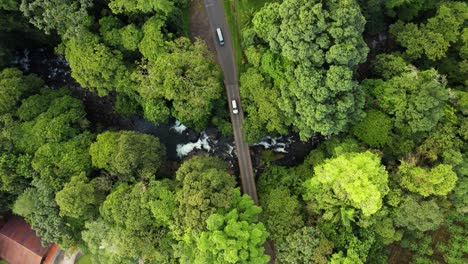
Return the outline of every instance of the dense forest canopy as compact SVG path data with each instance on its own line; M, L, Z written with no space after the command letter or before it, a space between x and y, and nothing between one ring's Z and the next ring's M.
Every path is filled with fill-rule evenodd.
M215 127L227 137L231 132L223 75L209 38L197 38L191 30L191 17L204 8L202 0L0 0L0 218L12 213L24 217L45 244L54 243L71 252L78 249L97 263L267 263L272 256L276 263L467 263L468 143L468 3L460 0L328 0L225 0L225 9L240 63L238 71L244 121L245 140L253 144L267 136L295 136L308 152L304 155L292 148L287 153L274 153L268 150L252 150L259 198L258 205L240 189L237 167L214 155L196 153L185 159L171 160L163 137L97 122L92 116L106 112L122 118L141 118L155 125L177 120L198 132ZM34 69L19 68L15 60L22 51L48 48L66 60L72 79L61 86L53 85L47 75ZM88 107L91 99L78 95L77 90L101 102L112 101L111 109ZM264 245L274 245L273 252L266 252Z

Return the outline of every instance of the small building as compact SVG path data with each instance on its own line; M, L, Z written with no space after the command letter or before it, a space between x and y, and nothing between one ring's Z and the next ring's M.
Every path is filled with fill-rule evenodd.
M36 234L29 224L22 218L17 216L11 216L2 223L0 222L0 258L5 260L10 264L52 264L59 253L60 249L57 244L52 244L46 247L41 246L41 239Z

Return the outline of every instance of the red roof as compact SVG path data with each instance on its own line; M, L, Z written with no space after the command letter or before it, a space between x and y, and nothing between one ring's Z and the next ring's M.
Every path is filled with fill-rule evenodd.
M0 258L3 258L11 264L40 264L42 260L48 253L50 246L44 248L41 244L41 240L31 228L29 224L25 222L22 218L15 216L8 219L8 220L0 230Z

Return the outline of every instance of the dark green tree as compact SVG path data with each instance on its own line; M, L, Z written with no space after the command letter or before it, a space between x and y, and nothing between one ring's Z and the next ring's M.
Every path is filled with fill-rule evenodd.
M292 264L300 263L309 264L323 264L327 263L327 257L332 254L333 247L333 243L325 238L325 237L317 228L307 226L287 234L284 238L284 240L276 244L278 253L277 254L279 263Z
M291 194L287 187L278 187L280 188L273 189L269 192L261 195L259 201L263 211L260 218L265 225L270 234L270 238L277 242L283 241L287 235L304 226L304 222L301 215L301 205L297 196Z
M35 153L31 164L34 170L38 172L38 177L42 179L42 181L46 183L56 191L60 190L71 177L82 172L86 173L91 170L91 158L89 152L89 148L93 140L94 136L86 132L75 137L70 140L63 142L46 143L40 147Z
M70 64L72 72L72 77L76 79L81 86L97 92L99 96L105 96L110 92L115 90L120 91L130 90L133 84L130 79L130 72L124 63L123 59L123 55L120 51L111 49L100 42L99 37L88 31L85 31L65 42L65 55Z
M389 143L391 139L391 131L393 127L391 118L385 114L379 111L374 110L370 110L366 115L366 117L354 126L353 131L354 131L354 135L365 143L372 147L382 147Z
M227 171L227 167L225 163L218 158L206 156L197 156L184 162L176 173L176 178L179 183L180 187L177 191L176 195L177 209L175 213L175 217L171 225L175 236L179 240L185 240L189 244L194 237L199 237L202 231L206 230L205 222L209 216L221 209L227 210L231 207L235 191L235 180Z
M90 20L87 10L93 5L93 1L89 0L21 0L20 9L33 25L49 34L54 30L61 35L63 35L67 33L72 35L77 34L82 26L87 24Z
M438 205L435 200L422 200L414 196L406 196L403 200L401 204L395 209L394 215L394 219L395 223L399 226L405 227L409 230L415 230L423 232L430 230L436 230L443 221L443 216L441 208Z
M204 129L215 106L214 102L221 97L222 89L220 78L220 69L215 65L212 57L208 52L206 45L201 40L191 44L189 39L185 38L179 38L172 44L170 52L159 55L155 61L149 61L141 65L137 78L141 83L138 90L145 101L144 109L146 118L152 122L160 123L165 121L166 114L170 110L170 114L185 124L189 124L199 130ZM151 110L150 115L147 110Z
M42 80L33 74L28 75L24 75L20 70L13 68L7 68L0 71L0 114L10 113L21 100L35 92L44 84Z
M123 131L115 132L107 131L98 135L96 142L92 144L89 150L93 165L98 168L104 169L124 181L131 181L137 179L151 179L155 177L155 173L165 160L165 147L160 143L159 139L153 136L132 131Z

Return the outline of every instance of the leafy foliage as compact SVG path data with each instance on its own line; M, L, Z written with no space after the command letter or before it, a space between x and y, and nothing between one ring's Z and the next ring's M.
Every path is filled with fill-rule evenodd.
M166 15L170 13L174 8L174 1L168 0L151 0L147 1L143 0L111 0L109 4L109 8L111 9L113 13L118 14L124 13L128 14L137 13L149 13L155 11Z
M176 238L182 239L185 233L193 236L198 237L205 228L204 224L210 215L221 209L227 209L231 208L235 191L234 192L235 181L227 172L226 166L217 158L206 156L198 156L184 162L180 168L176 171L176 179L180 184L180 188L176 194L177 209L175 213L175 217L172 228Z
M396 36L397 43L406 48L406 55L412 59L417 59L424 55L431 60L437 60L445 57L449 47L457 42L461 34L464 25L468 19L468 4L461 2L450 1L442 4L438 7L437 14L433 17L428 19L426 24L417 25L413 23L409 23L405 24L400 21L390 27L390 33Z
M156 137L150 135L142 134L132 131L125 131L113 132L107 131L98 135L96 142L92 144L89 150L93 165L106 170L112 174L118 176L122 180L149 179L153 178L156 172L163 162L165 158L165 148Z
M55 198L56 202L60 209L60 215L63 216L65 215L71 217L84 220L90 219L97 214L96 206L100 204L99 197L93 184L88 182L88 180L85 174L81 173L71 178L69 182L64 185L63 189L57 192Z
M104 96L115 89L120 90L124 90L131 86L130 73L123 61L123 55L120 51L111 49L100 42L99 38L90 32L84 31L78 36L71 39L65 43L65 55L70 64L72 71L72 77L76 79L82 86L97 92L100 96Z
M80 27L88 21L88 16L87 9L91 7L93 3L91 0L21 0L20 9L27 18L29 18L30 23L43 30L48 34L50 34L52 30L56 30L59 34L63 35L66 33L77 33Z
M377 212L382 206L382 199L388 191L388 178L386 170L380 163L380 158L376 155L370 152L352 153L340 155L337 158L326 160L324 164L320 165L314 169L315 175L310 180L305 183L307 190L304 197L306 200L310 201L315 210L322 211L324 219L330 220L341 215L341 220L345 225L354 220L356 216L368 217ZM360 210L360 213L355 215L355 210Z
M440 195L438 196L446 195L454 189L458 177L452 169L452 166L444 164L440 164L428 170L424 168L418 167L412 164L403 162L399 168L399 174L401 178L401 185L411 191L426 197L430 195Z
M214 65L213 61L208 52L206 45L199 41L195 42L192 46L187 38L179 38L172 46L170 52L159 55L155 61L149 61L141 66L138 76L141 82L139 89L140 94L145 98L145 117L151 121L157 123L165 122L167 117L166 113L171 112L172 115L185 124L189 124L200 130L205 127L209 118L215 106L214 101L220 98L222 90L220 80L220 75L219 68ZM151 113L147 112L151 109Z
M327 255L331 255L333 248L333 243L327 240L321 232L314 227L307 226L297 230L285 236L283 241L277 244L278 250L278 259L281 263L292 264L296 263L313 264L311 263L323 264L327 263Z
M197 251L194 263L268 263L269 257L263 254L264 249L263 246L268 235L267 231L262 223L255 223L258 219L258 215L261 211L261 208L253 205L253 200L249 197L245 195L241 197L238 190L237 197L233 204L234 209L223 214L217 213L210 215L206 221L207 225L207 231L202 232L200 237L197 242Z
M406 196L396 211L394 220L397 225L406 227L410 230L418 230L423 232L429 230L435 230L441 224L443 220L443 216L441 210L437 204L435 200L432 199L427 201L421 200L413 196Z
M433 69L422 71L410 66L405 69L402 73L389 78L387 77L385 81L381 80L376 81L373 85L371 93L376 97L378 105L384 112L393 116L395 127L399 128L403 130L408 129L413 133L424 131L429 131L434 128L445 113L444 109L446 101L448 100L448 91L446 87L446 80Z
M0 114L10 113L14 108L21 100L37 90L43 85L43 81L33 74L29 75L24 75L20 70L13 68L5 68L0 73Z
M291 195L289 189L286 187L273 189L269 192L260 196L260 205L262 206L263 210L261 217L262 222L264 223L268 230L272 239L278 242L282 241L287 235L300 228L305 225L304 224L300 211L301 207L297 196Z
M391 118L385 114L379 111L372 110L367 113L365 118L354 127L354 135L367 144L372 147L381 147L385 145L390 142L391 138L392 122Z
M361 34L364 29L365 21L355 1L334 1L323 3L318 1L288 0L281 3L271 3L264 6L253 18L253 28L256 34L268 43L270 49L274 54L267 52L261 54L261 64L256 57L250 56L249 61L253 66L260 65L264 76L256 75L248 71L244 78L246 86L245 96L250 88L249 78L255 77L254 81L259 82L263 81L265 87L270 90L269 79L273 78L274 92L278 94L278 99L273 97L276 102L268 105L265 99L254 99L249 108L254 116L261 109L265 109L268 113L281 112L277 120L267 127L267 131L283 133L285 127L292 125L299 133L303 140L310 138L315 132L327 135L336 134L345 130L350 122L361 116L361 110L363 106L363 95L357 84L353 79L353 71L358 64L364 62L368 49L363 40ZM267 123L267 118L261 116L254 121L248 122L248 129L253 130ZM283 124L277 124L281 119ZM296 10L292 14L289 10ZM279 59L275 53L281 55Z
M47 143L43 145L35 152L34 157L31 163L33 168L39 173L39 178L57 191L61 189L65 183L74 175L83 172L88 173L91 169L91 158L88 152L93 138L91 134L87 133L83 133L66 142L54 143Z
M85 118L86 114L82 102L70 96L66 90L49 90L43 89L40 94L32 96L24 100L17 112L20 119L25 122L20 124L16 133L14 142L16 147L20 150L30 154L34 153L43 145L47 143L57 143L69 140L75 137L88 127L89 123ZM61 157L56 158L61 160Z

